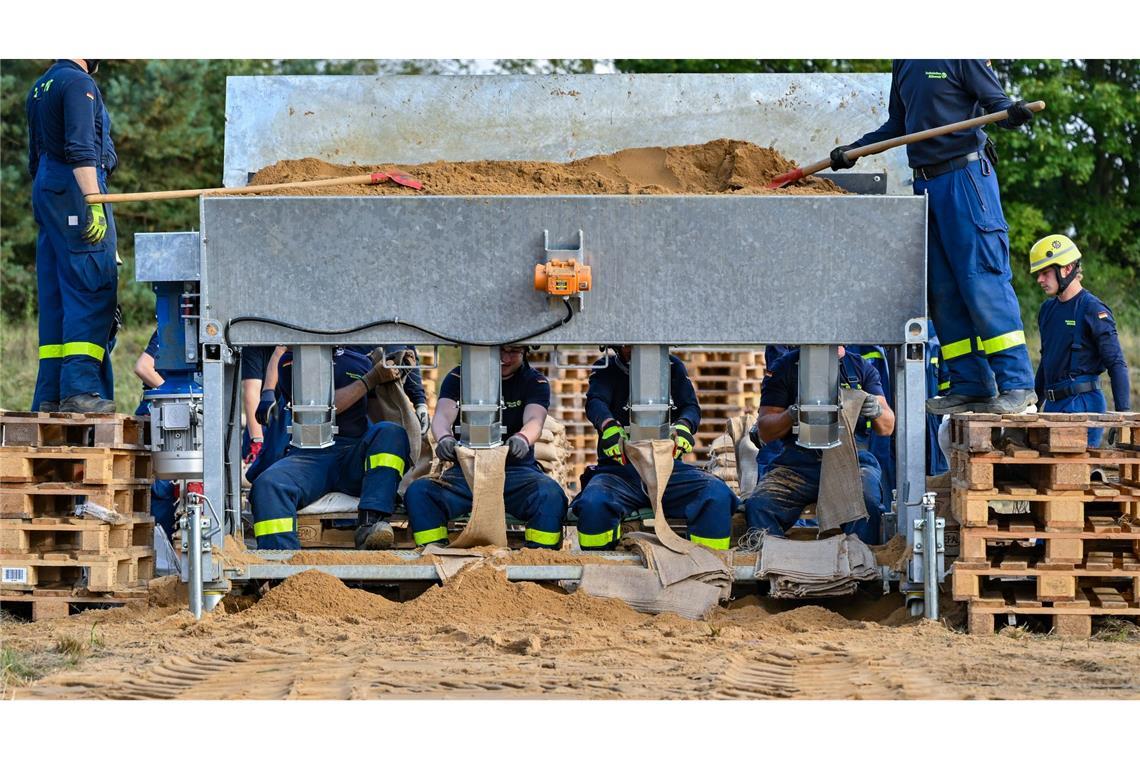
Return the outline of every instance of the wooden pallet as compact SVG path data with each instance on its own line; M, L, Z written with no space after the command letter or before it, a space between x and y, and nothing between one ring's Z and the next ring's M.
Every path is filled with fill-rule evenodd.
M150 487L145 484L123 485L78 485L67 483L37 483L33 484L0 484L0 518L6 519L19 518L62 517L73 516L75 505L89 501L124 515L150 511Z
M1043 456L1038 452L1027 449L1023 453L1007 454L1003 452L992 452L984 454L974 454L959 450L951 450L950 462L952 487L976 491L993 489L998 482L1024 481L1039 490L1082 491L1091 487L1091 472L1094 461L1089 457L1080 455L1062 456Z
M1041 490L1028 485L1004 483L987 490L968 490L955 487L951 493L951 510L955 519L965 528L988 527L992 520L1004 518L998 510L1013 503L1023 504L1024 511L1039 529L1047 532L1060 531L1075 531L1106 532L1105 524L1119 525L1121 530L1134 529L1128 525L1140 525L1140 489L1130 486L1091 484L1088 489L1063 491Z
M59 555L46 555L53 558L15 558L7 556L0 558L0 591L28 591L42 589L84 589L91 592L111 592L128 590L152 578L154 574L154 551L148 547L133 547L102 555L81 555L74 557L63 557Z
M1090 606L1082 593L1084 587L1109 588L1122 584L1130 587L1133 597L1140 595L1140 558L1129 548L1107 553L1098 552L1091 557L1086 557L1086 563L1070 569L1046 569L1038 566L1033 555L1015 552L997 556L987 562L969 563L957 561L953 567L952 596L957 601L977 601L1009 583L1008 579L1014 579L1029 592L1018 602L1040 604L1046 602L1064 603L1068 606Z
M0 447L0 483L67 483L127 485L132 484L149 484L151 480L151 464L149 452L109 448L55 447L42 448L30 447Z
M992 520L986 528L966 528L961 530L959 556L963 563L987 563L1000 554L1008 554L1008 547L1014 545L1034 545L1041 550L1037 558L1037 566L1043 569L1073 569L1087 562L1089 553L1130 549L1133 553L1140 554L1140 526L1114 524L1115 531L1048 532L1040 530L1030 515L1014 515ZM1104 563L1093 563L1100 566Z
M23 446L40 447L63 446L90 446L140 450L146 448L149 423L144 418L120 414L45 413L33 412L0 412L0 446Z
M55 555L76 557L93 554L108 554L115 550L136 547L150 548L153 543L154 518L145 512L125 515L122 523L112 524L91 518L37 518L29 520L0 519L0 561L16 558L44 558Z
M1077 414L1055 413L1008 415L984 414L960 414L951 416L951 448L974 453L982 453L995 451L1004 430L1024 430L1028 449L1050 453L1084 453L1087 449L1087 432L1089 428L1121 428L1124 447L1127 448L1140 438L1140 413Z
M39 590L28 592L0 592L0 609L18 614L34 622L62 618L88 610L120 606L147 598L146 586L140 586L136 589L104 594L76 594L68 590Z
M1093 620L1116 616L1124 616L1140 622L1140 610L1127 609L1097 608L1064 610L1049 608L1026 608L1014 606L994 607L978 607L970 605L968 613L968 632L973 635L987 635L995 633L995 624L999 622L1004 625L1009 615L1024 616L1047 619L1049 628L1059 637L1087 639L1093 634Z

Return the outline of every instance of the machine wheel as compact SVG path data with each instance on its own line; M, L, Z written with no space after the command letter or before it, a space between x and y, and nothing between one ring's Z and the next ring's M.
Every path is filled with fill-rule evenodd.
M923 616L925 610L924 599L916 597L908 599L907 604L907 609L910 616L915 618Z

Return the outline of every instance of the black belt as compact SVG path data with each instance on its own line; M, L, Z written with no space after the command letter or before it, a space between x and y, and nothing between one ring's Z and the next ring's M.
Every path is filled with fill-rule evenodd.
M1078 394L1092 391L1100 389L1098 381L1083 381L1074 383L1062 388L1046 390L1045 395L1047 400L1054 401L1059 401Z
M946 173L965 167L968 163L979 160L980 155L977 151L939 163L916 168L912 171L914 180L923 179L928 180Z

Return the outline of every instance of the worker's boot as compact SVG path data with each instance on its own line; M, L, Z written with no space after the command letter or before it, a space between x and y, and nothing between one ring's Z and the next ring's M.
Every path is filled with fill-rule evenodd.
M1035 405L1038 399L1033 389L1011 389L1002 392L988 403L974 411L998 414L1021 414L1031 405Z
M361 522L354 535L354 545L359 550L380 550L390 548L394 542L394 531L389 522L383 519L379 513L368 510L364 510L359 513Z
M50 413L55 413L60 411L60 405L58 401L46 401L40 403L38 410L39 412Z
M926 412L935 415L942 415L983 411L983 407L988 406L997 397L974 397L961 394L951 394L926 400Z
M107 399L102 399L97 393L86 393L72 396L62 401L57 411L69 413L115 413L115 401Z

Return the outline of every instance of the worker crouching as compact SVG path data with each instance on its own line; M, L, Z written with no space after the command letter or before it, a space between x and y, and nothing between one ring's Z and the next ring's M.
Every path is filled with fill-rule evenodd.
M526 361L526 349L521 346L505 346L500 348L500 367L503 408L504 445L508 446L503 495L506 513L526 522L525 545L529 548L560 549L562 541L562 530L568 500L561 486L541 470L534 455L534 444L541 434L550 404L550 388L547 379ZM404 497L414 541L417 545L447 544L447 522L472 512L472 492L459 466L452 466L439 480L417 479L408 488ZM454 434L454 428L459 412L462 367L455 367L445 378L440 389L432 430L438 443L436 453L441 460L455 462L458 442Z
M581 478L582 489L571 505L578 518L578 535L581 548L587 550L613 549L621 535L621 521L628 516L652 507L641 479L634 467L626 461L623 450L629 418L630 379L629 374L630 346L621 346L610 363L599 359L590 374L586 410L587 416L598 430L598 465L588 468ZM662 506L667 518L685 518L689 541L719 550L727 550L730 544L731 518L738 501L728 485L706 472L680 459L684 453L691 452L701 417L700 406L684 365L676 356L670 355L670 423L674 426L675 463L664 493Z
M794 349L778 359L763 382L757 424L758 435L766 442L782 439L782 448L768 473L760 479L755 490L744 502L746 519L750 530L762 530L779 537L797 521L805 507L819 499L823 458L823 451L797 446L792 429L795 422L798 393L799 349ZM844 532L854 534L867 543L879 543L881 505L883 500L882 475L878 462L868 449L870 430L881 436L890 436L894 429L895 417L886 400L878 373L866 359L839 347L839 389L864 391L867 395L862 403L854 429L858 467L867 517L842 524ZM852 484L839 483L828 487L847 488Z
M359 497L356 548L381 549L390 547L395 537L388 521L394 509L398 486L409 464L409 440L403 427L390 422L370 423L367 414L367 396L380 381L382 373L388 370L377 355L377 361L354 351L338 348L334 354L334 405L336 409L338 431L332 446L320 449L303 449L290 445L282 458L265 470L253 483L250 497L254 520L254 532L259 549L299 549L296 512L329 492L336 491ZM292 377L292 352L287 352L280 358L277 389L286 403L291 403Z

